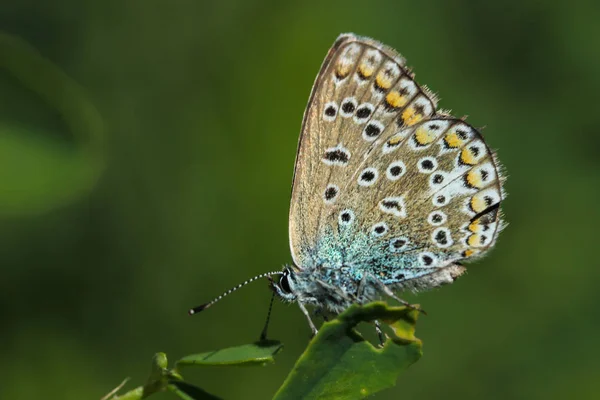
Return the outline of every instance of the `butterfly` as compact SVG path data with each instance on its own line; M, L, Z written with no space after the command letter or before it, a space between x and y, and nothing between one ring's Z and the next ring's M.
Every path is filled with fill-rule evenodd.
M460 262L480 257L493 247L503 224L500 211L504 181L499 163L479 132L464 120L437 108L437 98L428 88L417 84L403 57L394 50L372 39L349 34L341 34L328 52L314 84L303 119L295 165L289 219L289 237L293 263L282 270L261 274L237 286L210 302L190 310L192 314L207 308L226 295L259 278L269 277L273 291L283 301L297 303L307 318L313 333L318 332L306 307L311 305L318 312L340 313L353 304L363 304L382 297L390 297L408 305L395 294L406 290L421 291L451 283L467 270ZM282 275L277 282L270 277L277 274Z

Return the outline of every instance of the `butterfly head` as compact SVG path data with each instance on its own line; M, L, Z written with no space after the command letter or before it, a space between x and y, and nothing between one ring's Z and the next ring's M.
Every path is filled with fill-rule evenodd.
M283 271L278 281L271 279L271 287L274 292L283 300L288 302L292 302L296 301L297 297L296 290L295 273L291 266L286 266Z

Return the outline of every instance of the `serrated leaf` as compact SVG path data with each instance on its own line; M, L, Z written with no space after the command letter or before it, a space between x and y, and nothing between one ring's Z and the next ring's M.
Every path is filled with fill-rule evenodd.
M222 399L209 393L200 388L188 383L181 381L170 381L167 387L168 390L174 393L184 400L220 400Z
M353 306L333 320L324 324L318 334L311 342L275 396L274 400L303 399L334 399L338 400L364 398L384 389L394 386L400 373L421 357L422 342L414 336L415 324L419 311L403 307L388 307L382 301L364 306ZM361 322L369 322L377 319L390 324L394 333L385 343L383 348L376 348L362 337L354 328Z
M235 365L240 366L257 365L263 365L274 361L274 356L282 349L283 345L280 341L270 340L250 344L202 353L185 356L176 363L176 368L183 366L197 365L206 366L228 366Z

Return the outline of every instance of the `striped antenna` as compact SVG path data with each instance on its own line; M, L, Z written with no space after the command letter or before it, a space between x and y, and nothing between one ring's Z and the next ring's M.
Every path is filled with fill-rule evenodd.
M193 315L202 311L208 308L223 298L231 293L236 291L246 285L258 279L265 277L269 277L273 275L281 275L285 273L282 271L272 271L274 272L269 272L261 274L251 278L240 284L230 289L211 301L202 305L192 308L188 311L189 315Z

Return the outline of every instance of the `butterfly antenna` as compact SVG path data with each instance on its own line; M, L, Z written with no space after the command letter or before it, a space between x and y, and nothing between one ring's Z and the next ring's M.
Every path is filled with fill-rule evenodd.
M241 283L225 292L211 301L202 305L192 308L187 312L191 315L198 313L208 308L226 296L236 291L246 285L258 279L265 277L269 277L273 275L283 274L283 271L272 271L274 272L269 272L258 275L251 278L242 283Z

